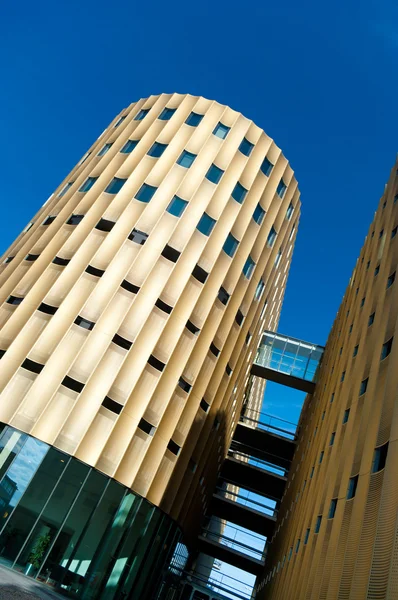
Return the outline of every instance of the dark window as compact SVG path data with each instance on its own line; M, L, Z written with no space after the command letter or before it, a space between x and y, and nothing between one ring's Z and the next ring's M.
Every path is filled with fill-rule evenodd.
M200 282L204 284L208 276L208 273L202 268L198 265L196 265L193 270L192 272L192 276Z
M223 249L225 253L231 257L233 256L239 243L239 242L232 234L228 234L227 238L223 246Z
M155 368L157 370L161 372L163 371L165 367L165 363L164 363L151 354L147 362L149 363L148 364Z
M196 155L184 150L180 156L177 161L177 164L183 167L188 168L192 165L196 157Z
M167 212L168 212L174 216L179 217L181 216L185 209L188 203L188 202L182 199L177 196L174 196L167 208Z
M207 213L204 213L198 223L197 228L201 233L207 236L209 236L216 222L215 219L211 218Z
M288 559L288 561L290 561L293 551L293 547L292 546L289 550Z
M156 187L149 185L144 183L138 191L135 196L136 199L143 202L147 203L151 200L157 189Z
M230 296L227 292L223 287L221 287L218 293L218 298L221 302L222 304L226 305L228 302Z
M43 221L42 225L50 225L55 219L57 215L50 215Z
M204 398L203 397L200 403L200 408L205 412L207 412L210 406L209 403L206 402Z
M317 518L315 526L314 533L319 533L319 532L321 525L322 519L322 515L319 515Z
M331 447L334 443L335 438L336 434L336 432L332 432L330 442L329 446L330 445Z
M248 332L245 339L245 344L247 345L250 341L252 337L252 334L249 332Z
M232 372L232 369L228 363L226 366L226 369L225 369L228 376L230 376Z
M70 259L66 259L56 256L53 260L52 262L55 264L62 266L66 266L70 261Z
M263 173L267 176L269 176L271 172L274 165L269 161L267 157L263 160L263 162L260 168Z
M255 263L250 256L249 256L246 261L243 268L243 273L246 278L250 278L253 272L255 265Z
M176 110L175 108L169 108L165 107L159 116L158 118L165 121L171 119Z
M368 261L366 266L366 270L368 270L370 266L371 262L372 261Z
M195 473L197 468L197 463L191 458L188 463L188 469L193 473Z
M222 139L225 139L230 129L230 127L228 127L220 122L219 122L213 131L213 134L218 137Z
M272 247L274 243L277 236L277 233L274 227L272 226L267 239L267 245L270 247Z
M186 323L186 326L189 331L195 335L200 331L200 328L195 326L189 319Z
M347 423L349 418L350 410L350 408L349 408L345 410L343 418L343 424Z
M26 369L32 372L39 374L42 370L44 367L44 365L32 360L28 358L26 358L23 362L21 366Z
M232 192L232 198L238 202L238 203L242 204L245 198L247 193L247 189L246 189L238 182L235 186Z
M79 316L75 319L74 323L79 326L88 330L92 330L95 324L95 323L84 318L80 316Z
M395 280L395 277L396 273L394 272L388 277L387 284L387 290L390 286L391 287Z
M248 156L250 155L253 149L254 146L255 145L250 142L244 137L239 147L239 151L245 155Z
M188 393L190 390L192 386L182 377L181 376L178 382L179 387Z
M79 393L83 390L85 384L82 383L66 375L60 384L70 389Z
M326 411L323 411L321 419L323 421L325 417Z
M337 506L337 503L338 499L336 498L331 500L328 516L328 519L332 519L334 518Z
M360 307L363 307L365 302L365 298L366 297L362 298L361 302Z
M315 467L313 466L310 473L310 479L312 479L314 474Z
M398 200L398 194L394 196L394 205Z
M166 144L158 143L160 142L155 142L152 146L148 152L148 155L152 157L156 157L157 158L161 156L165 150L167 146Z
M220 353L220 350L216 347L214 343L212 342L210 345L210 351L213 355L217 357Z
M170 261L176 263L181 253L172 247L167 244L163 250L161 254L163 257Z
M116 122L114 126L115 128L119 126L126 118L126 116L121 116Z
M133 229L130 234L129 233L128 239L140 245L144 245L148 237L148 234L139 230L135 229Z
M164 302L159 298L156 302L155 305L157 307L164 312L168 313L169 315L172 311L173 307Z
M377 276L380 270L380 265L377 265L374 272L374 276Z
M353 353L353 357L356 357L358 353L359 346L357 344L354 348Z
M57 307L54 307L42 302L39 306L38 309L40 311L51 315L55 314L58 309Z
M286 184L284 183L283 179L281 179L277 187L277 193L280 198L283 198L285 192L287 188Z
M371 326L373 324L375 317L375 313L372 313L369 317L368 322L368 326Z
M296 545L296 547L295 552L298 553L300 545L301 540L299 539L298 538Z
M198 126L203 118L203 115L193 112L192 111L186 120L185 123L193 127L194 127Z
M90 190L98 178L96 177L88 177L86 180L79 189L78 191L81 192L86 192Z
M18 297L11 295L7 298L6 302L13 305L19 305L23 300L23 298Z
M101 156L100 157L106 154L110 149L113 144L111 143L106 143L98 153L97 156Z
M257 204L256 208L253 214L253 218L257 224L261 224L265 214L265 210L262 208L260 204Z
M384 201L383 205L382 206L383 211L386 206L387 202L388 201Z
M277 254L275 258L274 265L276 268L279 264L281 259L282 254L282 250L280 249L279 249Z
M353 328L353 324L351 324L349 330L349 335L351 333Z
M108 232L110 232L114 226L115 222L105 219L101 218L97 224L96 224L95 228L101 231Z
M394 227L391 233L391 239L395 237L397 235L398 227L397 225L396 227Z
M216 166L216 165L212 164L209 169L206 175L206 178L210 181L216 184L219 183L220 180L224 172L224 171Z
M343 371L341 377L341 382L343 382L345 378L345 373L347 372Z
M139 422L138 424L138 428L145 432L147 434L151 436L153 436L156 429L156 427L149 423L149 422L142 418Z
M61 190L58 195L58 197L63 197L72 186L75 183L73 182L68 182Z
M120 152L126 154L128 154L132 152L138 144L139 140L128 140L121 149Z
M384 343L382 347L381 357L380 361L384 359L390 354L392 346L393 341L393 337L388 340L388 341Z
M257 286L255 294L255 299L258 300L261 296L265 287L265 285L264 281L260 278L260 280Z
M366 392L368 383L368 377L361 382L359 394L359 396L363 395Z
M70 218L67 220L66 224L71 225L78 225L84 217L84 215L72 214Z
M375 448L373 461L372 468L372 473L381 471L385 467L388 450L389 442L379 447Z
M374 233L376 232L372 231L371 236L372 239L374 237Z
M112 337L112 342L121 347L127 350L128 350L132 347L132 342L124 338L118 334L115 334L113 338Z
M28 254L25 256L25 260L29 262L33 262L38 259L39 255L33 254Z
M290 220L292 216L294 211L294 207L292 203L290 203L286 213L286 219L289 220Z
M357 486L359 477L358 475L355 476L350 478L349 481L347 492L347 499L350 499L354 497L356 493Z
M309 527L306 531L305 537L304 540L304 544L305 546L308 542L310 532L310 528Z
M384 230L382 229L379 234L379 239L383 236Z
M108 193L112 194L116 194L120 191L127 180L128 179L117 178L119 177L114 177L113 179L108 185L105 189L105 192Z
M140 288L126 280L123 280L121 284L121 287L126 290L132 293L137 294Z
M240 327L243 321L244 317L244 316L240 309L239 309L236 314L235 319L236 322Z
M177 456L179 454L181 447L178 445L172 440L170 440L167 447L168 450Z
M102 406L107 409L116 414L120 414L121 410L123 409L123 405L117 402L110 398L110 397L106 396L102 402Z
M11 262L14 258L14 257L9 256L4 260L4 264L7 264Z
M319 464L321 464L323 460L324 455L324 451L321 451L319 460Z
M134 120L143 120L148 113L150 109L141 109L134 118Z

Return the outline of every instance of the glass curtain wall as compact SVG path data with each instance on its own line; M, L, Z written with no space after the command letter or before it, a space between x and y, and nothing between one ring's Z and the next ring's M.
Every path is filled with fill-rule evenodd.
M180 531L174 522L160 510L122 485L76 459L14 428L0 424L0 562L41 581L70 597L107 600L125 597L151 598L180 538Z

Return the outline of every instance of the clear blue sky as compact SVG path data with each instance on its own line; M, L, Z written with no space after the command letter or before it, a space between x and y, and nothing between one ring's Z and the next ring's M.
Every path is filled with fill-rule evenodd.
M398 5L391 0L330 2L286 0L282 2L254 1L148 2L89 0L4 1L0 10L0 45L2 60L0 107L2 139L0 161L2 199L6 208L0 221L2 253L116 113L136 99L152 94L175 91L201 95L224 102L253 120L274 138L294 167L302 194L302 219L279 330L323 344L329 330L398 148L397 109Z

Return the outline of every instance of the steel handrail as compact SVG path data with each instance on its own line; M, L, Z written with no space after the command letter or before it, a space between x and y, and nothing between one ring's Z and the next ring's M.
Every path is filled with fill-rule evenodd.
M255 500L252 500L248 498L243 497L238 494L231 491L225 490L226 489L220 487L216 487L216 490L220 490L224 495L228 494L249 502L255 504L273 512L273 513L277 513L278 512L276 508L261 503Z
M249 545L245 544L227 536L217 533L211 531L207 529L202 529L202 535L206 538L212 536L218 538L217 541L222 540L226 540L232 543L230 545L237 545L241 547L245 548L256 554L259 554L262 558L264 550L258 550ZM203 535L204 532L207 535ZM257 539L261 539L255 536ZM223 545L220 541L220 545ZM232 546L227 546L230 547Z

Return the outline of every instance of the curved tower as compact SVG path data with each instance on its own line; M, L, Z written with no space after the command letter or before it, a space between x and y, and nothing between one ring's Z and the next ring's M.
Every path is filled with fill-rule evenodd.
M262 329L276 329L295 237L300 207L298 186L292 171L278 147L259 127L232 109L201 97L161 94L131 104L109 125L4 255L0 273L0 422L4 424L0 451L0 474L18 487L5 502L1 528L5 549L0 559L24 570L29 563L37 576L44 573L72 593L107 598L126 585L130 594L138 576L120 565L104 573L100 547L112 550L114 521L110 521L93 549L84 537L111 486L118 490L113 508L106 511L122 527L137 527L137 518L164 530L162 541L177 524L189 533L206 508L207 500L242 407L250 369ZM82 500L82 493L93 499L88 510L79 509L79 528L69 521ZM57 522L49 507L57 494L65 506ZM37 491L40 502L30 493L44 468L46 474ZM17 463L25 468L24 481L18 479ZM39 541L45 550L33 561ZM94 479L102 482L97 497Z

